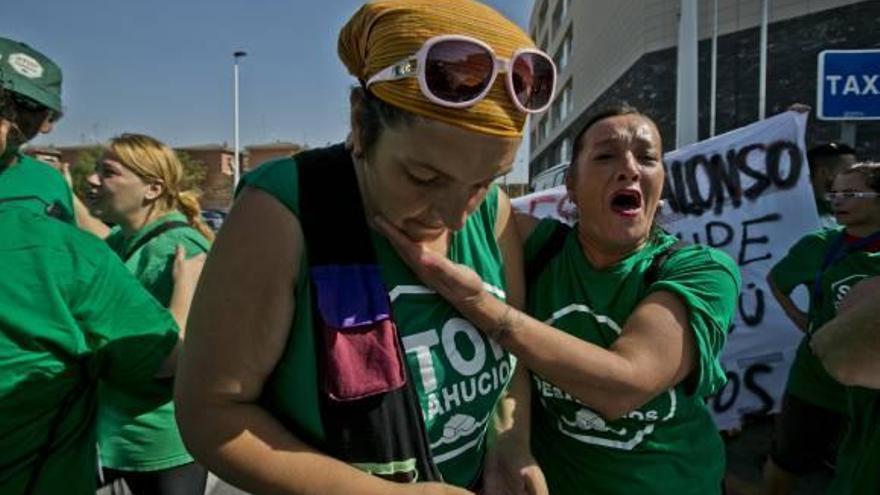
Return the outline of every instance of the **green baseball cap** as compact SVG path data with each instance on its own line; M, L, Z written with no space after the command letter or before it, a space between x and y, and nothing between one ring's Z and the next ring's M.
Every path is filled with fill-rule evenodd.
M60 114L62 110L61 97L62 75L61 70L54 62L44 55L23 43L0 37L0 84L3 88L31 99Z

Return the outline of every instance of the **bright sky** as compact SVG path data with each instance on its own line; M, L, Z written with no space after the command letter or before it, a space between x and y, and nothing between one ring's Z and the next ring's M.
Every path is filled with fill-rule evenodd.
M63 100L67 111L52 134L38 139L37 143L60 145L103 141L123 131L146 132L174 145L232 142L232 53L238 49L249 52L241 65L241 138L243 145L286 139L315 147L343 139L347 130L348 107L347 92L353 81L335 54L338 30L362 2L357 0L32 0L24 1L0 0L0 36L21 40L47 54L61 66L65 76ZM487 0L519 25L526 26L533 0Z

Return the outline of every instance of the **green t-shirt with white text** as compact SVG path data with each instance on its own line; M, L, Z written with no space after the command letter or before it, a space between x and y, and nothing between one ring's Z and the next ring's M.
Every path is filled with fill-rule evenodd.
M671 252L658 271L656 281L647 286L645 275L655 257L677 243L676 237L661 233L637 252L609 267L598 271L585 259L574 228L567 236L563 246L529 288L529 311L532 316L576 337L606 349L614 343L632 312L650 293L661 291L673 293L685 304L698 353L692 377L618 419L609 421L534 371L532 375L532 451L544 472L552 495L598 494L616 495L719 494L725 467L725 449L704 401L727 381L719 359L735 311L740 282L739 269L725 253L704 246L690 245ZM542 220L527 240L525 251L527 263L534 258L558 222L551 219Z
M513 372L514 360L510 354L479 331L441 297L423 285L399 257L387 240L376 232L371 233L383 280L389 293L395 320L425 421L431 452L445 482L459 486L469 486L481 472L492 413ZM284 353L264 388L264 400L268 409L301 438L320 447L323 435L318 406L317 367L312 326L311 295L304 256L296 285L296 313ZM448 255L451 260L472 267L481 277L490 291L502 299L506 293L501 256L494 234L498 197L497 188L492 187L483 202L468 218L464 228L452 235ZM299 187L295 157L273 161L262 165L243 178L243 186L262 190L272 195L295 215L299 215ZM350 160L349 154L339 145L336 155L339 160Z

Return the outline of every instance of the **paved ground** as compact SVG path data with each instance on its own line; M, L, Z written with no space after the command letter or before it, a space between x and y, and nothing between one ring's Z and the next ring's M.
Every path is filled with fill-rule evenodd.
M747 425L741 433L727 438L728 481L727 479L728 495L758 495L758 488L761 476L761 468L770 445L772 429L772 421L768 418L762 418ZM794 493L796 495L819 495L824 494L831 477L831 472L826 470L815 474L800 481ZM245 493L230 486L212 476L209 480L206 495L246 495ZM100 495L110 495L109 492L103 491Z

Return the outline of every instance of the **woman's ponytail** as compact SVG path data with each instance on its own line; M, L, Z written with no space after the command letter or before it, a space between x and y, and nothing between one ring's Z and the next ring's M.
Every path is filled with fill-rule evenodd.
M197 192L192 190L182 192L177 195L177 204L178 208L185 216L189 224L206 238L210 241L214 241L214 233L201 216L201 210L198 199L199 196Z

